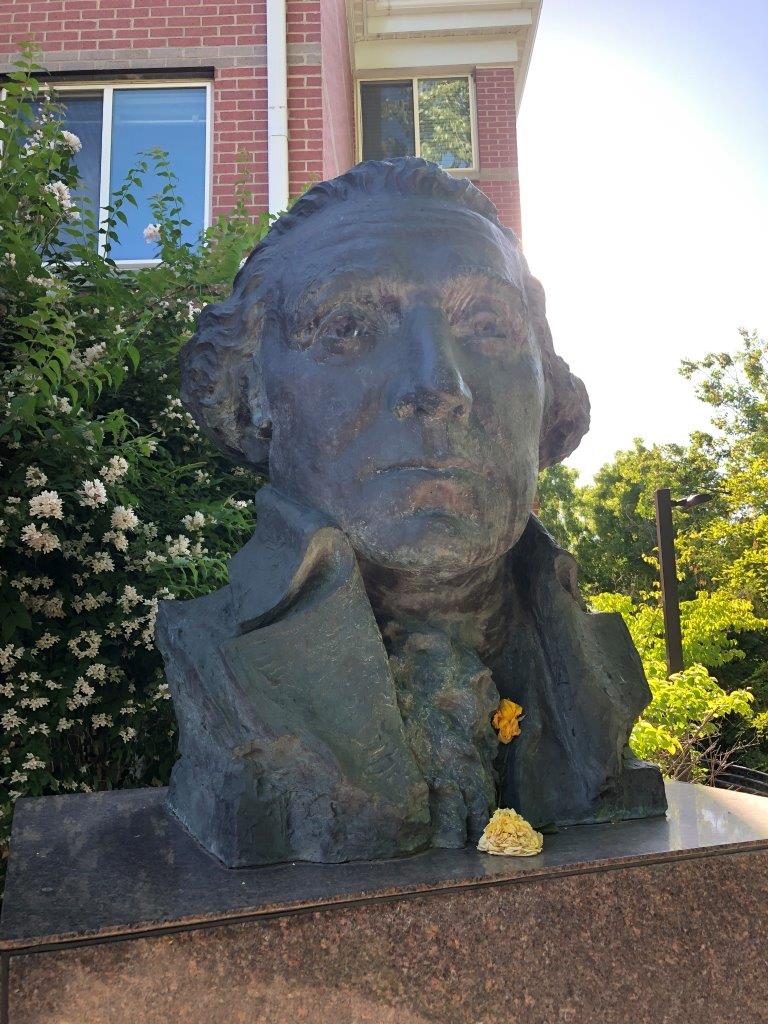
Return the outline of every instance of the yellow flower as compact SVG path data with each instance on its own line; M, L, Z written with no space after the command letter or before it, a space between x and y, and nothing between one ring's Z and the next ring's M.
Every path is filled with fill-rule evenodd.
M523 713L522 707L511 700L505 698L500 701L497 709L492 718L492 725L497 732L499 741L504 744L508 743L521 732L519 721Z
M479 851L502 856L531 856L539 854L543 847L543 835L534 830L529 823L512 809L497 809L487 825L477 845Z

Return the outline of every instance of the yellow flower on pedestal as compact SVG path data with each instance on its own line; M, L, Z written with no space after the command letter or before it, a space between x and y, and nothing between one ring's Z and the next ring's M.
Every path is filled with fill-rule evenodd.
M486 826L477 846L479 851L502 856L531 856L539 854L543 847L543 835L533 829L531 825L513 809L497 809Z
M504 744L508 743L521 732L519 721L523 713L522 707L510 699L502 698L492 718L492 726L497 732L499 741Z

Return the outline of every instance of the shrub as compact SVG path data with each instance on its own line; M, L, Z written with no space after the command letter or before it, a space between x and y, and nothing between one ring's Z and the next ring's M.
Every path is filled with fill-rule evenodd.
M228 287L243 256L267 230L266 214L254 224L238 191L235 208L210 228L196 246L182 244L183 211L171 167L162 154L142 155L99 226L79 204L73 156L80 141L63 130L55 97L38 84L33 56L21 58L0 103L3 188L0 197L0 455L0 543L4 552L0 577L0 838L7 836L13 802L22 795L166 783L174 757L174 720L152 631L159 599L200 595L225 581L227 554L242 545L252 529L251 498L258 479L218 458L178 400L177 352L192 330L200 306ZM161 257L163 263L123 274L108 255L134 193L152 164L165 184L153 201L154 224L148 232L148 258ZM106 242L103 256L91 241L97 231ZM70 240L65 253L58 241L65 226Z
M636 603L628 596L617 594L600 594L590 600L596 611L617 611L622 614L643 662L653 699L633 729L630 743L637 756L658 763L667 777L702 782L712 770L710 766L727 763L732 754L756 743L768 728L768 713L756 714L754 710L754 694L747 688L723 689L709 670L744 658L744 653L738 646L733 634L765 628L766 622L756 617L749 601L735 599L729 592L717 591L710 594L702 592L693 600L681 602L681 625L686 669L668 677L665 655L662 611L658 603ZM724 746L722 729L726 721L730 725L728 743Z

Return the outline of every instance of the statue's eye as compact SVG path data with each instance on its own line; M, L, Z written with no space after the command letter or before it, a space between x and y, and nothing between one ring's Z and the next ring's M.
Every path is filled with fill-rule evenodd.
M500 354L510 346L511 332L511 324L508 316L489 309L468 309L454 319L454 328L458 337L464 345L476 348L485 354L492 355Z
M329 354L345 356L358 354L372 343L373 327L368 318L356 311L337 310L322 318L316 325L314 332L314 340Z
M472 333L479 337L506 337L508 333L506 322L496 315L488 313L480 313L470 319L470 328Z

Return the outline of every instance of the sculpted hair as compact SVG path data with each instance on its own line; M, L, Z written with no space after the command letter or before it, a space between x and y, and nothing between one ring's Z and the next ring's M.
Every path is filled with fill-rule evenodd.
M180 352L182 400L206 435L231 459L267 471L270 431L264 403L259 354L268 306L267 271L273 250L281 238L312 215L338 203L352 200L415 196L462 207L485 217L509 239L520 261L532 325L541 353L545 380L544 418L540 441L540 463L541 469L565 459L577 446L589 427L589 401L584 385L555 352L547 320L543 287L530 273L515 233L501 225L495 205L467 179L452 177L435 164L418 158L402 158L363 162L337 178L314 185L274 223L263 241L256 246L235 278L232 295L223 303L207 306L200 315L196 333Z

